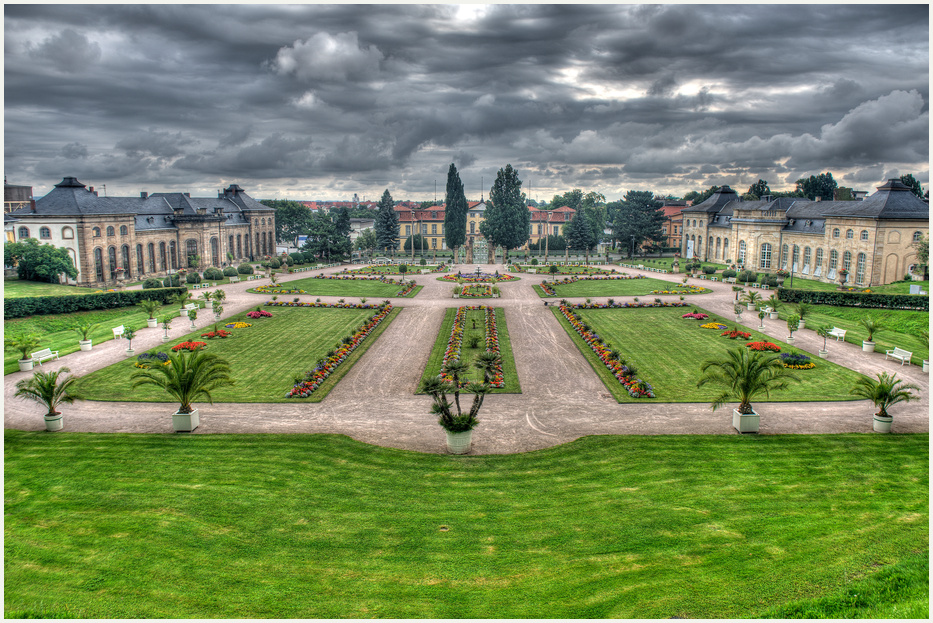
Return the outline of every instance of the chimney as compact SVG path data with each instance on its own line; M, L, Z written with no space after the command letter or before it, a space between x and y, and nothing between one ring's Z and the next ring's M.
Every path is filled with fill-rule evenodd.
M148 192L146 191L141 191L140 194L140 198L145 199L149 198L148 197Z
M89 192L95 194L96 197L98 194L95 190L93 186L90 186L89 188Z
M190 192L184 192L183 195L188 198L190 198Z
M31 211L32 213L36 213L36 203L34 199L30 200L30 205Z

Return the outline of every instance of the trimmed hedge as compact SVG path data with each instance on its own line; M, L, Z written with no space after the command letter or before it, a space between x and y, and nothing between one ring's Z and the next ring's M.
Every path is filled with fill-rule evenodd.
M804 302L815 304L848 307L880 308L929 311L929 297L922 295L900 295L838 291L825 291L793 290L782 288L777 291L779 299L786 302L795 303Z
M290 254L291 262L294 264L301 264L305 262L304 253L295 252Z
M703 266L702 268L702 272L708 275L710 275L714 274L717 270L715 266Z
M735 270L727 269L722 272L722 277L723 279L727 279L736 277L737 273Z
M62 314L83 311L128 307L134 306L144 299L152 299L164 304L170 304L172 296L187 291L186 287L139 290L128 290L95 294L31 297L5 299L4 304L4 318L8 319L39 315Z

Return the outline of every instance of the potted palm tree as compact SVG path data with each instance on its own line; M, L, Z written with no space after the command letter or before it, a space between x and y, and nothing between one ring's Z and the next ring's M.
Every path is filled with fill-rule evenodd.
M758 303L762 298L759 292L753 290L747 292L742 295L740 300L746 303L748 311L754 311Z
M822 358L826 358L828 355L827 344L827 340L830 335L830 331L832 330L832 325L821 325L817 330L817 335L823 338L824 340L822 349L819 350L819 356Z
M146 385L153 385L162 389L180 403L180 407L173 415L173 428L175 432L191 432L199 426L199 411L191 405L196 399L203 398L213 405L211 392L221 387L234 385L234 381L230 376L230 366L226 361L215 354L200 350L168 354L169 365L161 365L146 369L139 370L131 375L134 388Z
M135 329L130 326L126 326L124 331L123 336L128 342L128 346L126 352L128 356L132 356L135 352L132 346L132 341L135 337Z
M887 409L896 404L909 401L919 398L909 390L919 390L919 386L898 380L896 374L891 375L886 372L882 372L877 375L877 380L867 377L860 377L849 393L856 396L872 401L879 410L874 416L873 423L873 431L883 433L890 433L893 417L888 413Z
M224 289L216 289L213 294L213 299L222 303L226 297Z
M788 344L793 344L794 340L793 333L798 329L800 320L799 315L793 314L788 317L786 322L789 333L789 336L786 340Z
M91 331L96 328L97 324L86 321L73 328L75 331L80 336L79 345L81 351L92 351L92 340L90 336Z
M82 397L72 391L76 378L71 376L69 367L62 367L57 370L47 372L37 371L31 378L20 380L16 385L14 396L26 400L32 400L44 406L47 412L44 417L47 431L54 432L63 429L62 414L56 408L62 404L72 404L75 399L82 399ZM62 373L68 375L63 377Z
M34 364L31 355L40 345L39 335L31 334L21 335L5 338L5 348L14 351L20 351L21 357L18 361L20 371L32 371Z
M797 314L799 318L799 325L798 329L805 329L805 317L811 310L813 306L809 303L803 301L796 304L796 308Z
M781 302L777 296L778 295L772 294L767 300L767 305L770 309L769 315L769 319L773 320L778 319L779 309L781 305Z
M148 299L137 302L137 306L148 314L147 322L148 328L157 328L158 324L158 321L156 317L156 313L162 307L160 302Z
M764 322L763 322L766 315L767 315L764 309L760 309L758 315L760 322L759 329L764 329Z
M703 375L697 383L697 388L709 384L722 388L722 392L714 399L711 405L714 411L730 399L737 399L740 403L738 408L733 408L733 426L741 433L759 432L760 416L752 407L751 401L759 395L770 396L771 391L785 389L790 382L799 382L798 378L785 367L777 354L761 351L753 351L741 346L727 352L726 358L719 360L707 360L700 365Z
M870 314L868 314L859 319L859 323L867 332L867 339L862 341L862 348L864 352L874 352L875 344L873 340L874 334L886 328L886 324L883 319Z

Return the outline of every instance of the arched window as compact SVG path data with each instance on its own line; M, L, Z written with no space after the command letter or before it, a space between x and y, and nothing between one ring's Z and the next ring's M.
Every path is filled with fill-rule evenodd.
M242 248L242 236L239 234L237 234L236 239L236 253L237 257L243 257Z
M255 253L260 254L264 253L262 251L263 247L261 243L261 237L260 233L255 233L255 242L254 249Z
M264 228L265 224L265 218L262 218L261 220L261 224Z
M115 231L113 226L108 226L106 229L107 236L113 236L115 235Z
M120 228L120 235L123 236L127 236L128 234L128 229L126 225L121 225Z
M786 268L788 259L788 244L783 244L782 249L780 263L782 268Z
M251 255L250 250L250 237L248 233L247 232L244 236L244 254L248 257L252 256Z
M177 270L178 268L177 247L176 243L173 239L169 244L170 265L172 270Z
M845 251L843 255L843 269L850 273L851 265L851 251Z
M796 271L799 270L798 267L800 252L799 246L795 244L793 246L791 264L792 270Z
M835 238L839 238L840 236L840 229L838 228L834 228L832 232L832 237Z
M846 239L853 239L854 237L854 230L850 229L849 228L846 232Z
M40 239L51 239L51 232L50 228L46 227L41 227L40 230Z
M744 264L746 259L746 243L743 239L739 243L739 263Z
M830 251L829 268L830 271L834 271L837 270L838 264L838 252L834 249Z
M215 236L210 239L211 257L211 262L212 266L217 267L219 266L219 259L218 240Z
M759 267L763 269L771 269L771 243L763 243L761 246L760 260Z
M823 251L821 247L816 250L815 261L815 265L817 268L821 268L823 263Z
M923 233L919 231L915 231L913 234L912 240L915 242L921 241L923 238Z
M145 271L144 259L143 248L142 244L137 244L136 246L137 274L142 275Z
M167 261L166 246L164 241L160 243L159 247L160 263L160 270L166 270L168 265Z
M156 273L156 267L155 248L154 243L150 242L147 246L148 255L149 263L149 273Z
M19 239L24 239L29 238L29 229L26 227L20 227L18 230L18 235Z
M104 277L103 254L101 248L94 248L94 257L96 277L98 282L104 281Z
M717 237L716 240L715 255L715 259L720 259L721 255L721 238Z
M869 239L869 232L866 230L862 230L860 233L860 240L864 241L868 241Z
M191 267L197 266L192 262L195 262L194 257L198 255L198 251L197 240L193 239L187 239L186 242L186 266Z
M805 247L803 257L803 269L805 272L809 272L809 268L811 261L811 247Z
M62 239L74 239L74 232L73 228L67 226L62 228Z
M116 269L118 265L117 260L116 248L112 246L108 248L108 254L110 279L112 280L116 278Z
M128 278L131 274L130 265L130 251L128 245L122 245L121 250L121 266L125 269L125 274Z
M234 236L230 234L228 244L228 253L233 254L235 248L234 245Z
M730 259L729 252L729 239L725 238L723 242L723 259L726 260Z
M93 237L101 237L101 229L98 227L94 227L93 229L92 227Z
M865 280L866 262L866 257L865 253L859 253L857 257L856 276L855 282L860 285L864 284Z

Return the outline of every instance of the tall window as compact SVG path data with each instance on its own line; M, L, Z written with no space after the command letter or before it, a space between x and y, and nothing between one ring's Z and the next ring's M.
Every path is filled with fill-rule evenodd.
M24 239L29 238L29 229L26 227L20 227L18 230L18 235L19 239Z
M771 269L771 243L763 243L761 247L760 262L760 268L765 269Z
M160 260L160 266L161 270L166 270L168 266L167 259L165 242L160 242L159 248Z
M434 235L438 234L437 233L437 227L436 223L431 225L432 231L430 232Z
M818 248L816 252L815 261L815 265L818 269L822 267L823 259L823 252L822 248Z
M232 254L233 254L234 250L234 236L230 234L228 244L228 252Z
M860 233L860 240L864 241L868 241L869 239L869 232L866 230L862 230Z
M539 237L542 236L543 228L544 227L543 224L539 223L538 225L537 223L537 234Z
M729 257L729 240L727 237L723 242L723 259L728 261Z
M799 246L795 244L793 247L791 265L794 271L798 270L799 257L800 251Z
M475 234L475 223L476 222L472 221L470 223L470 234Z
M743 239L739 243L739 262L744 264L746 259L746 243Z
M40 239L51 239L51 232L50 228L46 227L41 227L40 230Z
M838 264L838 252L834 249L830 251L829 268L830 271L834 271L837 270Z
M850 273L851 265L851 251L845 251L843 255L843 269Z
M130 251L128 245L122 245L121 250L121 266L124 268L126 276L130 276L131 272L130 267Z
M169 245L170 264L172 269L177 270L178 268L177 248L176 241L172 240Z
M149 266L149 273L156 273L156 265L155 250L154 243L149 242L147 248L148 252Z
M421 234L423 235L427 235L428 231L427 230L427 224L421 224Z
M865 280L866 262L866 255L863 253L859 253L857 257L856 278L856 284L863 284Z
M106 229L107 236L113 236L115 235L115 231L113 226L108 226Z
M846 232L846 238L849 239L853 239L854 237L854 232L852 229L848 229Z
M187 239L186 242L186 266L192 266L193 258L198 255L198 250L197 241L194 239Z
M786 268L788 259L788 246L789 245L785 244L782 246L782 250L780 263L782 268Z
M717 237L716 240L715 255L715 259L720 259L721 255L721 238Z
M411 234L411 227L410 225L406 225L405 230L405 234L406 236L410 236Z
M94 250L94 255L95 269L97 281L104 281L104 276L103 255L102 251L99 247Z
M803 257L803 264L804 270L808 270L811 262L811 247L805 247Z
M840 229L838 228L834 228L832 232L832 237L835 238L839 238L840 236Z
M237 252L236 253L237 257L243 257L242 250L242 236L239 234L237 234L236 239L236 248Z
M112 246L108 248L109 271L110 273L110 279L116 279L117 256L115 247Z
M218 259L218 240L215 236L210 239L211 257L211 264L215 267L219 266Z

